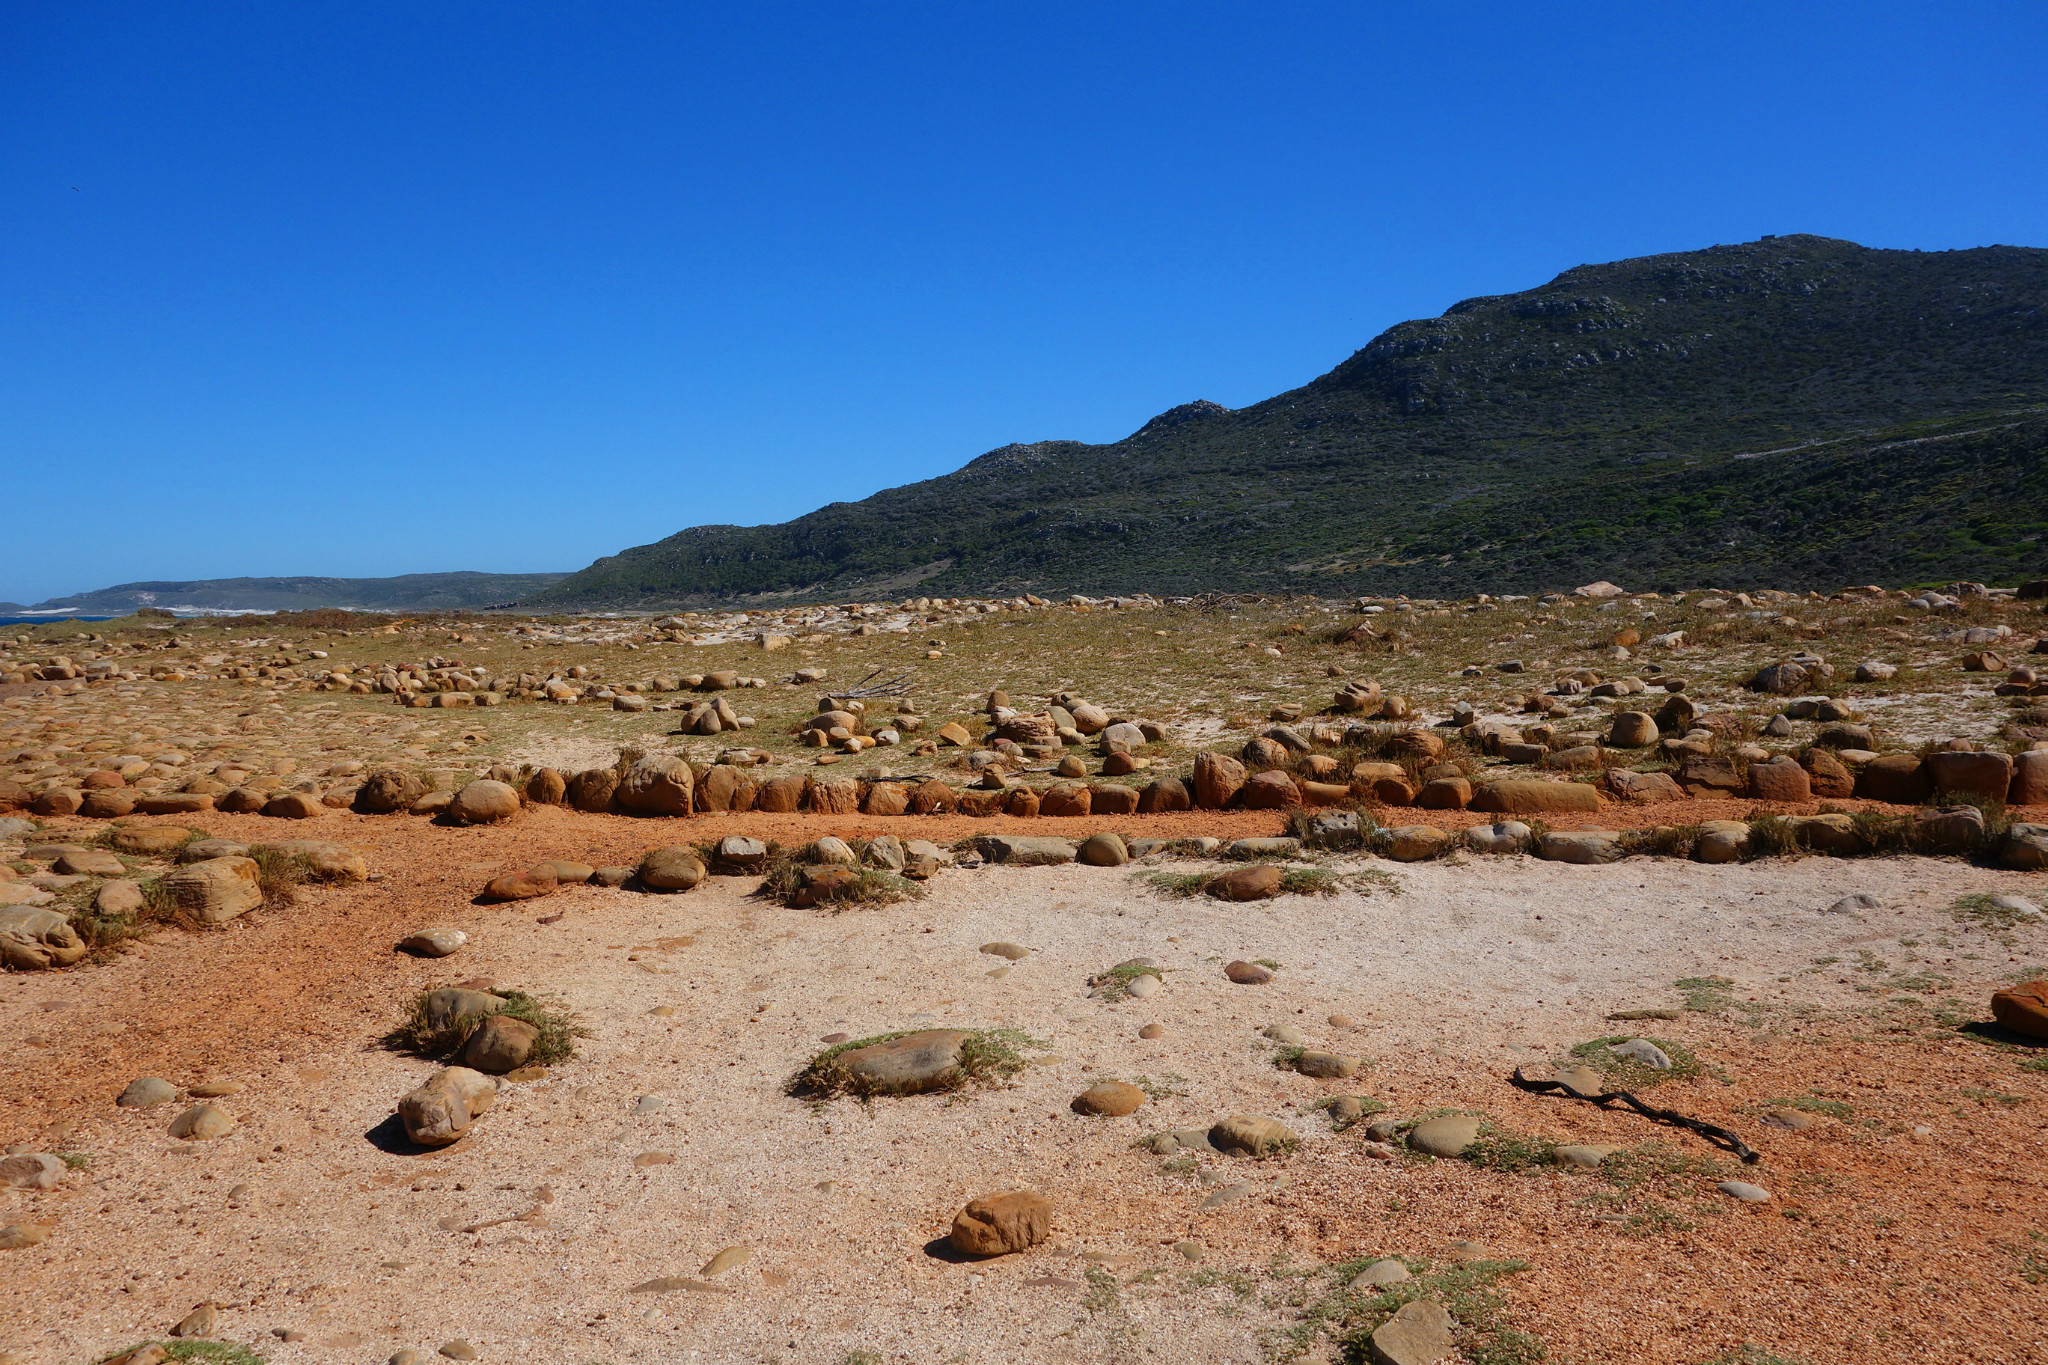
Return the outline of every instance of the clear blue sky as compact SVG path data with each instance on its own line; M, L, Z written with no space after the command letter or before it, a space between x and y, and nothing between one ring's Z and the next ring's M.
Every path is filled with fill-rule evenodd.
M1532 287L1570 265L1800 231L1924 249L2048 241L2048 8L2039 4L1141 5L314 3L6 3L0 3L0 466L7 510L0 598L25 601L142 578L570 568L694 523L770 521L942 472L1009 440L1119 438L1165 407L1200 396L1238 406L1307 381L1393 323L1471 296Z

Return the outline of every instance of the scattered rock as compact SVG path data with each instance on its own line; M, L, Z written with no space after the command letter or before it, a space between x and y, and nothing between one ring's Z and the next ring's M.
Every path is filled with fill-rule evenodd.
M1452 1315L1442 1305L1428 1300L1415 1300L1404 1304L1385 1322L1374 1329L1368 1340L1368 1356L1373 1365L1433 1365L1455 1355Z
M1089 866L1108 867L1121 866L1130 861L1130 854L1122 838L1114 833L1103 832L1093 835L1080 846L1077 856L1078 861Z
M408 936L399 943L399 949L417 956L429 958L439 958L449 956L463 947L467 942L467 935L461 930L442 928L434 928L419 931Z
M1991 999L1992 1012L1997 1022L2008 1029L2028 1037L2048 1041L2048 980L2036 980L1995 992Z
M1407 1142L1411 1148L1429 1155L1447 1158L1459 1156L1477 1140L1482 1122L1479 1118L1467 1116L1453 1116L1426 1120L1407 1132Z
M427 1146L446 1146L466 1135L475 1119L488 1110L495 1101L498 1086L488 1077L467 1067L448 1067L399 1100L398 1113L412 1142Z
M1092 1085L1073 1100L1071 1107L1078 1113L1101 1116L1120 1117L1132 1114L1146 1102L1147 1097L1144 1091L1135 1085L1117 1081L1101 1081Z
M447 818L458 824L469 825L498 823L516 816L520 809L520 794L508 784L488 779L481 779L468 783L458 790L446 810Z
M1321 1051L1305 1051L1293 1061L1294 1069L1303 1075L1321 1079L1347 1079L1357 1074L1363 1065L1360 1059Z
M1558 1164L1583 1169L1597 1169L1617 1147L1608 1145L1573 1144L1561 1146L1555 1149L1554 1158Z
M1253 864L1227 871L1212 879L1207 888L1209 894L1223 900L1242 902L1271 898L1280 893L1285 874L1284 869L1274 864Z
M540 1036L540 1028L524 1020L500 1013L489 1017L469 1035L462 1048L459 1059L462 1065L477 1071L500 1074L518 1069L526 1064Z
M16 970L36 970L69 967L84 958L89 948L63 913L33 905L0 905L0 964ZM48 899L47 893L37 893L41 899Z
M131 1082L115 1100L117 1106L129 1108L149 1108L176 1100L179 1094L178 1089L166 1081L155 1077L141 1077Z
M1269 969L1259 964L1240 960L1235 960L1225 965L1224 972L1227 979L1236 984L1268 984L1274 979L1274 973Z
M251 857L226 856L214 858L180 867L164 876L160 882L180 912L202 925L218 924L237 917L262 904L263 898L259 883L260 868Z
M1291 1147L1299 1141L1298 1134L1278 1121L1262 1117L1243 1115L1232 1115L1218 1120L1207 1132L1207 1144L1219 1153L1257 1158Z
M183 1338L211 1338L219 1330L220 1316L215 1306L211 1304L202 1304L197 1306L183 1319L169 1330L172 1336Z
M171 1136L194 1141L210 1140L224 1136L233 1130L235 1122L231 1115L211 1104L199 1104L188 1109L174 1119L167 1130Z
M972 1200L956 1217L948 1239L955 1250L967 1255L992 1256L1023 1251L1044 1241L1050 1233L1051 1202L1041 1195L1027 1191L1016 1191Z
M1350 1281L1350 1287L1375 1286L1405 1282L1412 1277L1403 1262L1392 1258L1384 1258L1369 1265Z
M843 1053L836 1060L860 1089L873 1093L908 1094L944 1087L958 1078L963 1046L969 1035L961 1030L936 1029L917 1032Z
M695 849L685 846L673 846L653 850L644 856L638 868L638 879L643 886L656 891L681 891L693 888L706 877L707 869Z
M56 1190L68 1168L60 1157L45 1153L18 1152L0 1159L0 1184L7 1187L40 1190Z
M1765 1202L1771 1199L1769 1192L1755 1185L1733 1180L1725 1180L1717 1183L1716 1189L1729 1196L1743 1202Z

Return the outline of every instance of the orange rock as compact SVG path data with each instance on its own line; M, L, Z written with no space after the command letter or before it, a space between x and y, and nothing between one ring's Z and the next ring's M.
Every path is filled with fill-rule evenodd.
M2036 980L1994 993L1991 1003L1994 1016L1998 1023L2015 1032L2032 1038L2048 1040L2048 980Z
M1021 1251L1045 1241L1049 1234L1052 1205L1046 1198L1030 1191L1016 1191L973 1200L956 1217L948 1240L955 1249L967 1255L993 1256Z

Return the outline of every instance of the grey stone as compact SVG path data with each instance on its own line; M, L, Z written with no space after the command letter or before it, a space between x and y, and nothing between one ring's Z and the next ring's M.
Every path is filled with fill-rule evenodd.
M1482 1119L1466 1116L1453 1116L1427 1120L1408 1131L1407 1142L1411 1148L1429 1155L1441 1157L1455 1157L1461 1154L1477 1140Z
M1227 1204L1252 1192L1256 1186L1249 1182L1237 1182L1222 1187L1209 1194L1202 1202L1201 1207L1212 1208Z
M1391 1318L1373 1330L1368 1340L1368 1357L1373 1365L1434 1365L1454 1356L1455 1350L1451 1315L1442 1305L1428 1300L1415 1300L1402 1305Z
M1391 1258L1384 1258L1370 1264L1351 1280L1351 1286L1374 1286L1406 1282L1412 1275L1401 1261Z
M1540 840L1540 854L1544 859L1577 864L1596 864L1614 862L1625 856L1618 832L1597 830L1577 830L1545 833Z
M838 1061L863 1089L884 1093L909 1094L931 1089L950 1083L958 1073L962 1048L968 1036L964 1031L939 1029L923 1031L839 1054Z
M1674 1064L1668 1054L1647 1039L1638 1037L1613 1045L1609 1049L1614 1055L1633 1059L1656 1070L1671 1070Z
M1029 956L1030 950L1018 944L1002 941L983 944L979 951L984 954L999 956L1011 961L1021 960Z
M399 943L400 950L422 957L437 958L449 956L464 946L468 937L463 931L446 928L432 928L419 931L408 936Z
M148 1108L176 1100L180 1091L168 1082L156 1077L142 1077L131 1082L117 1098L115 1102L119 1107Z
M51 1190L57 1188L67 1168L61 1157L46 1153L21 1152L9 1155L0 1160L0 1186L39 1190Z
M1475 853L1500 855L1522 853L1528 848L1532 834L1531 827L1519 821L1504 821L1486 825L1479 825L1468 828L1465 832L1466 846Z
M1733 1180L1725 1180L1717 1183L1716 1188L1721 1192L1743 1202L1765 1202L1771 1198L1769 1192L1755 1185Z
M1856 893L1839 899L1826 908L1826 913L1843 914L1852 914L1881 909L1882 905L1878 898L1866 893Z
M1225 848L1223 856L1234 859L1257 860L1289 859L1297 856L1301 848L1301 840L1287 837L1271 837L1267 838L1246 838L1233 841Z

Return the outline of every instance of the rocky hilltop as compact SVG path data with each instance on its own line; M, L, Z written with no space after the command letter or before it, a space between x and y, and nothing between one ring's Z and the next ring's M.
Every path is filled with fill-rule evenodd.
M2000 246L1950 252L1886 251L1804 234L1573 268L1535 290L1458 302L1437 318L1400 323L1306 386L1239 410L1199 401L1170 409L1117 443L1043 442L994 449L953 473L766 527L699 526L601 560L526 600L532 608L651 609L724 600L967 592L1298 591L1328 594L1545 589L1593 577L1835 587L1844 581L2014 577L2047 521L2048 250Z

